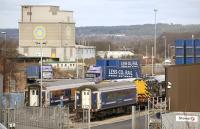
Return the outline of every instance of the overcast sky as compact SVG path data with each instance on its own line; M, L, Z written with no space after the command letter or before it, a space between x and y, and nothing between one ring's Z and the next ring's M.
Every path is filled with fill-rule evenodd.
M27 4L33 4L58 5L61 9L66 10L70 10L74 11L74 17L76 22L76 26L106 26L125 25L146 24L150 23L154 23L154 13L153 9L156 8L158 9L158 14L157 21L161 23L165 23L188 24L200 24L200 0L0 0L0 28L18 28L18 20L20 16L20 5Z

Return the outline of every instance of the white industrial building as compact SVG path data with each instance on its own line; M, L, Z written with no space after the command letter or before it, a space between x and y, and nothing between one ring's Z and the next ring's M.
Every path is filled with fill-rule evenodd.
M73 17L73 12L71 11L60 10L59 6L41 5L23 5L21 8L21 17L19 23L19 53L28 57L37 57L41 56L41 51L39 42L40 43L44 43L42 46L42 52L44 57L57 58L59 58L59 61L75 61L77 57L77 53L82 53L77 51L82 51L81 49L87 49L83 51L93 48L91 52L95 53L95 47L77 46L75 43L75 23ZM80 58L95 57L95 54L89 54L85 55L81 54Z
M76 45L77 54L77 58L80 59L86 59L95 58L96 56L96 47L94 46L90 46Z
M130 57L134 56L134 53L129 51L99 51L97 52L97 56L98 56L102 58L119 58L126 57Z

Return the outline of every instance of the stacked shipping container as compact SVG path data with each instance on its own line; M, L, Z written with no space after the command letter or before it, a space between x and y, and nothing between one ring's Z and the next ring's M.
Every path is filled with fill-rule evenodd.
M200 40L198 39L196 39L195 42L195 61L196 63L200 63Z
M140 78L141 76L141 72L139 60L118 60L110 59L112 60L101 59L103 60L98 60L96 61L96 65L97 67L101 67L103 72L103 79L106 80L116 79L131 78Z
M194 40L185 40L185 64L191 64L195 63L195 59L194 46Z
M177 40L176 43L176 54L175 52L176 56L176 64L185 64L185 45L184 40Z
M196 40L191 39L189 40L176 40L176 64L187 64L200 63L200 40L196 39Z

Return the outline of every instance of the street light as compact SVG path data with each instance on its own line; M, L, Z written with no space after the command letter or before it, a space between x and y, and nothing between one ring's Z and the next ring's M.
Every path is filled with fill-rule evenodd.
M7 33L5 32L1 32L2 35L4 35L4 50L5 48L6 50L6 43L7 37ZM3 56L6 56L6 53L3 54L5 55ZM2 49L2 54L3 52L3 47ZM5 52L6 52L7 51L5 50Z
M152 47L152 77L154 74L154 54L153 56L154 51L154 47Z
M47 44L46 43L42 41L46 38L46 31L45 27L41 26L36 26L33 31L33 35L36 40L40 41L41 42L36 42L36 44L40 44L40 57L41 59L40 66L41 64L40 69L41 74L40 81L40 89L41 87L40 92L40 107L42 107L42 87L43 83L42 85L43 81L43 72L42 68L43 62L43 52L42 50L43 44Z
M154 8L155 18L155 29L154 42L154 57L158 56L156 54L156 47L157 49L156 45L157 31L157 20L156 22L157 18L156 20L157 12L159 10L155 9Z
M42 93L43 79L43 68L42 70L43 64L43 45L47 45L46 44L45 42L42 43L36 42L37 45L40 45L40 73L41 71L40 75L41 73L40 82L40 89L41 87L40 92L40 105L42 108Z
M166 36L163 36L164 41L165 45L165 49L164 54L165 54L164 61L165 66L166 64L166 57L167 59L166 55L167 57L166 50L166 39L167 41Z
M7 36L7 33L5 32L1 32L2 35L4 35L4 40L2 49L3 61L3 77L4 75L3 80L3 92L6 92L6 81L5 76L6 72L5 68L6 70L6 42L7 38L6 40ZM4 47L5 50L3 50Z

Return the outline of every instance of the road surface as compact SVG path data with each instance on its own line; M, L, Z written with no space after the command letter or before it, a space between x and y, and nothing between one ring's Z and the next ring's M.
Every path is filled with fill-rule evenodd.
M120 121L116 122L116 120L113 120L113 122L102 121L102 123L94 126L93 124L93 127L90 129L132 129L132 125L131 127L132 122L131 119L123 119ZM139 117L141 118L136 119L136 129L145 129L145 117L143 116Z

